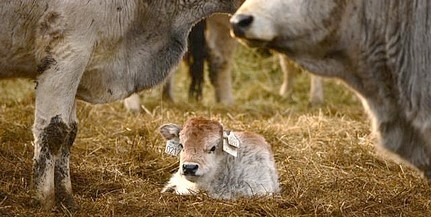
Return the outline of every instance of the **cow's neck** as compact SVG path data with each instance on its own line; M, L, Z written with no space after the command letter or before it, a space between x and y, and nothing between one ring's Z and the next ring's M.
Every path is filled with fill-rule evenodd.
M141 62L137 68L136 91L150 88L162 82L175 68L178 64L187 48L187 38L192 26L198 22L203 18L207 17L217 12L227 12L225 8L215 7L214 1L183 1L159 0L152 3L156 5L160 8L167 9L161 12L166 13L158 23L159 24L163 23L163 27L156 25L149 34L147 30L139 36L135 46L129 47L128 58L136 59L132 62L137 63ZM149 42L151 35L155 35L158 30L158 36L155 41ZM150 52L142 58L143 55L139 55L139 51L146 50Z
M123 20L134 19L123 23L119 26L126 31L124 36L114 40L116 48L114 50L111 45L104 45L100 43L95 47L95 53L101 56L105 56L106 50L110 50L112 59L103 59L93 58L82 78L78 92L78 97L86 101L94 103L103 103L121 99L126 97L132 93L151 88L165 80L168 76L178 64L187 48L187 38L192 26L203 18L209 16L213 13L227 11L227 7L216 7L215 0L211 1L197 1L193 4L193 8L188 5L182 5L194 1L187 1L156 0L152 1L137 1L136 4L140 4L135 11L131 11Z

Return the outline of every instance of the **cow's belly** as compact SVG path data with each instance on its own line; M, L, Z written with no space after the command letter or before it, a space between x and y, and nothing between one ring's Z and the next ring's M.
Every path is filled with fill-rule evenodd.
M111 70L91 70L84 73L77 91L76 97L87 102L97 104L106 103L115 101L123 99L127 97L132 93L136 92L136 86L134 76L130 73Z
M35 59L31 52L27 51L23 51L23 49L19 49L5 50L2 46L0 49L0 78L14 78L23 77L32 78L36 78L37 74L37 68Z

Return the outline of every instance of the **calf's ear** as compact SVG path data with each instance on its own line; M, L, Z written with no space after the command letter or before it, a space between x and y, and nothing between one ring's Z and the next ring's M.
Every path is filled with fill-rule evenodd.
M181 127L175 124L164 124L166 125L162 125L159 129L161 135L167 140L178 139L179 137L179 132L181 131Z

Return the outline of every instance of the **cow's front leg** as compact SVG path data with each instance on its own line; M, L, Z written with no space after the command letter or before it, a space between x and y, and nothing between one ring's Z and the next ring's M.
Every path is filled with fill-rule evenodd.
M380 123L378 133L380 141L384 148L388 150L393 153L397 154L400 158L406 161L423 172L424 176L429 179L431 179L431 164L430 160L431 155L431 151L426 139L422 133L409 122L402 117L399 117L391 121Z
M36 199L45 209L49 209L56 205L61 205L61 207L72 208L74 207L70 177L69 167L70 149L74 141L77 131L75 101L76 92L83 72L88 61L84 52L72 52L61 55L56 53L52 49L52 58L56 60L42 72L37 81L35 122L33 127L33 131L35 139L35 144L33 176L33 182Z
M68 132L65 140L55 158L54 177L55 193L56 203L64 206L68 208L75 208L75 204L72 195L72 191L70 175L70 168L69 164L70 160L70 150L74 142L77 132L78 126L77 128L76 107L76 103L74 103L73 109L71 115L68 128Z
M55 105L59 101L48 102L46 97L42 96L36 98L36 116L33 130L35 138L35 144L33 178L33 182L37 199L45 209L51 209L56 203L61 203L69 208L74 206L72 195L69 167L70 148L73 143L77 130L76 121L70 121L70 112L74 112L74 103L72 100L71 110L67 109L62 112L59 111L53 112L53 115L49 115L39 109L46 106L42 104L49 104L55 107L60 108L70 103L64 101L62 105Z

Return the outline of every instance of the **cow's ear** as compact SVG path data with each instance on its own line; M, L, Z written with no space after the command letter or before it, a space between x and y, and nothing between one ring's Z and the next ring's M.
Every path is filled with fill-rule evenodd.
M181 127L175 124L166 124L162 126L161 126L159 130L160 130L160 134L167 140L178 139L179 137L179 132L181 131Z

